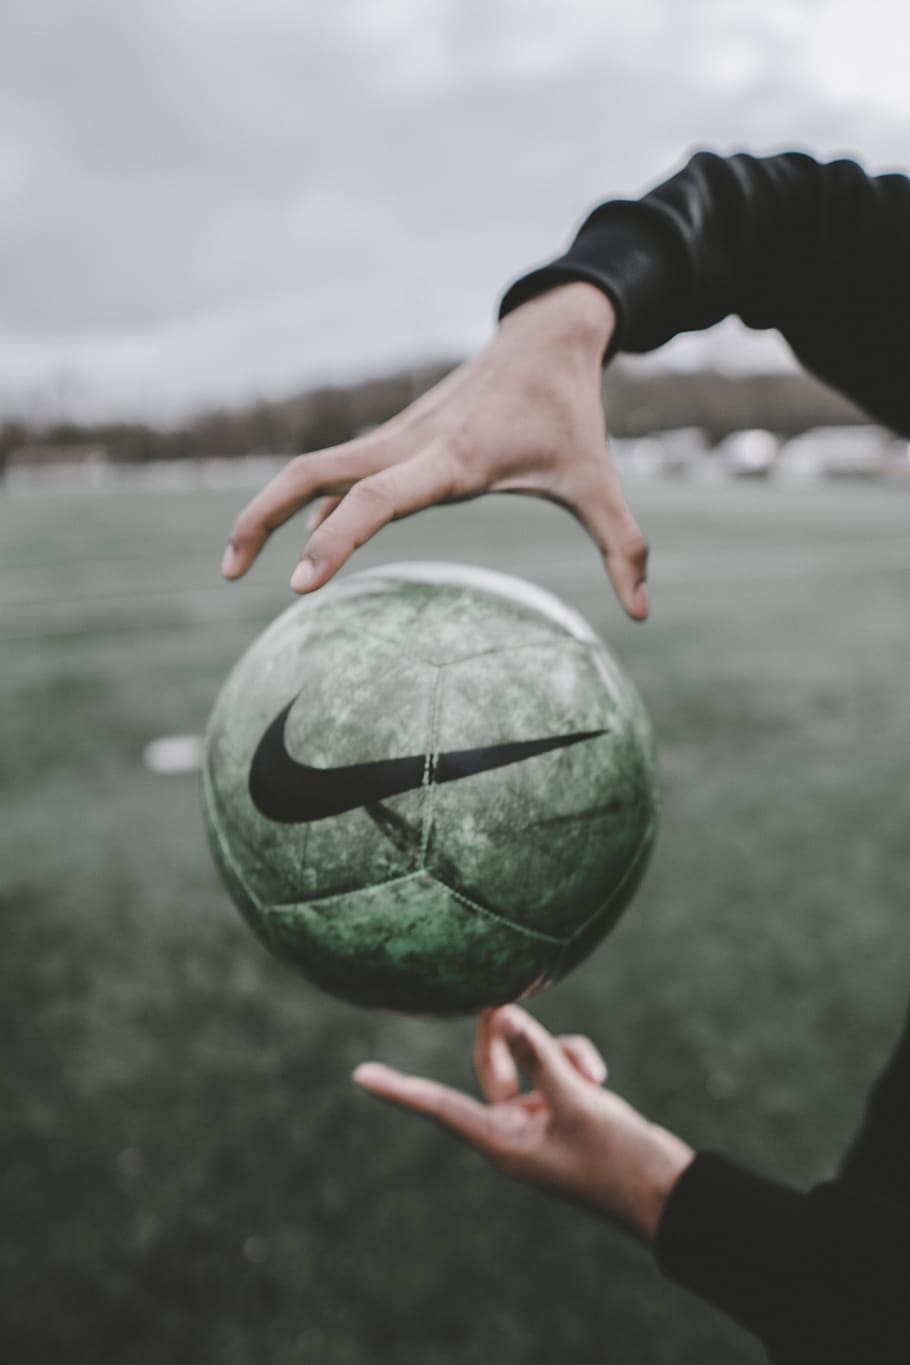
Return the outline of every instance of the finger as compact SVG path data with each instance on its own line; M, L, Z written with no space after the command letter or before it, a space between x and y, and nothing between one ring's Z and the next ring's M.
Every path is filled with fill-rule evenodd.
M634 523L629 527L624 527L612 536L604 555L606 567L617 594L627 613L632 619L642 621L648 617L650 605L647 578L647 562L650 548L638 527Z
M335 495L322 498L307 521L306 526L309 533L313 532L318 526L324 522L340 503L343 495Z
M515 1006L509 1006L498 1012L498 1016L491 1025L501 1034L515 1061L536 1088L554 1105L576 1092L578 1084L577 1071L565 1054L557 1041L542 1025L525 1011Z
M599 1085L604 1083L608 1074L607 1064L599 1050L592 1040L585 1035L560 1035L555 1040L573 1067L585 1078ZM533 1027L540 1027L529 1013L519 1006L509 1006L508 1009L515 1023L523 1025L527 1022ZM498 1012L488 1011L491 1026L494 1022L492 1016ZM505 1026L509 1027L513 1021L505 1020Z
M387 467L356 482L334 511L314 533L291 579L291 587L298 592L310 591L322 585L344 564L354 550L391 521L408 515L434 503L447 500L456 494L456 484L453 461L443 446L437 442L418 455Z
M601 552L607 571L620 602L630 617L637 620L645 620L649 610L647 578L648 545L628 506L615 471L605 451L577 504L579 517Z
M474 1067L481 1090L488 1102L494 1103L515 1097L520 1093L519 1075L511 1054L503 1038L492 1026L494 1010L484 1010L479 1016L474 1048Z
M222 565L223 575L234 580L249 568L271 532L283 523L306 503L321 493L343 494L359 480L370 475L396 457L395 436L382 433L371 433L367 437L294 458L242 510L233 527Z
M426 1078L407 1075L379 1063L363 1063L355 1069L352 1079L359 1085L377 1096L440 1122L460 1136L480 1147L487 1146L489 1135L488 1107L457 1090Z
M601 1085L606 1081L608 1072L605 1061L597 1048L590 1039L582 1035L558 1036L557 1041L570 1062L583 1077L597 1085Z

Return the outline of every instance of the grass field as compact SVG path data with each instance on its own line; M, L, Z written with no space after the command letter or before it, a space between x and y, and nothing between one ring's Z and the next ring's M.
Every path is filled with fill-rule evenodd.
M352 1066L370 1056L469 1085L470 1022L438 1023L361 1012L320 995L264 955L226 900L204 846L195 776L156 777L141 766L142 746L159 734L201 730L219 680L242 648L284 603L300 529L285 528L247 585L224 587L217 573L223 538L242 497L235 492L0 499L0 632L2 705L0 1131L2 1330L7 1361L104 1365L552 1365L744 1365L763 1356L738 1329L661 1279L644 1251L600 1222L507 1182L432 1127L369 1100L347 1081ZM860 1114L864 1093L898 1029L906 991L910 895L908 745L910 730L910 502L905 492L880 485L793 488L640 483L629 492L653 546L653 620L643 629L620 618L593 551L563 513L528 501L502 498L425 514L386 532L355 564L401 557L465 559L523 574L557 591L587 614L620 655L652 709L666 790L662 836L646 884L614 936L581 969L534 1005L549 1027L590 1032L603 1046L618 1090L683 1135L800 1185L830 1173Z

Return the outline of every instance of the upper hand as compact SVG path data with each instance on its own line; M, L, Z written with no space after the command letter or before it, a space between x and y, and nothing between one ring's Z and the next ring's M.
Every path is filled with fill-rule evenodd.
M340 568L354 550L389 522L436 503L458 501L489 492L521 492L560 502L576 516L598 546L619 599L630 616L643 620L649 611L645 575L648 548L625 501L607 446L601 397L601 360L616 322L611 303L596 287L581 282L560 286L522 305L503 320L491 344L390 421L346 443L294 458L242 511L233 529L222 567L227 578L239 578L251 565L271 531L312 500L323 498L311 521L312 534L290 583L302 593L320 587Z
M474 1064L486 1103L423 1077L407 1076L375 1062L358 1066L353 1079L371 1092L439 1121L478 1149L501 1171L603 1212L653 1242L669 1192L694 1153L676 1136L650 1123L618 1096L601 1088L607 1071L599 1052L586 1037L554 1038L519 1006L508 1006L479 1015ZM528 1094L520 1091L518 1066L535 1086Z

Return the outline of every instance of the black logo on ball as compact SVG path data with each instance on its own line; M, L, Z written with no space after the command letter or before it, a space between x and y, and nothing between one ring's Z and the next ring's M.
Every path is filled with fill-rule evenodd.
M546 752L567 747L605 734L604 729L439 753L431 767L425 754L360 763L327 769L314 767L297 761L287 751L284 734L286 721L295 699L283 708L263 733L252 760L249 775L249 793L254 805L265 818L278 823L303 823L324 819L419 788L430 778L435 784L458 780L509 765Z

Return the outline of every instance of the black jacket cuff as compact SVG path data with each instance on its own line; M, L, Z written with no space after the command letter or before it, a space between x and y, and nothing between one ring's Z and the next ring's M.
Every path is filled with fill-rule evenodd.
M659 1266L666 1275L721 1309L767 1342L792 1330L794 1310L807 1269L801 1251L805 1197L796 1191L746 1171L719 1155L703 1153L685 1170L670 1195L658 1231L656 1251Z
M678 249L661 213L640 202L614 201L596 210L583 225L569 250L562 256L522 276L509 287L500 304L499 319L532 298L556 286L582 280L599 287L610 299L617 313L617 325L604 359L605 364L618 350L642 352L654 349L672 336L664 320L676 314L668 305L679 289L684 270L675 268L674 259Z

